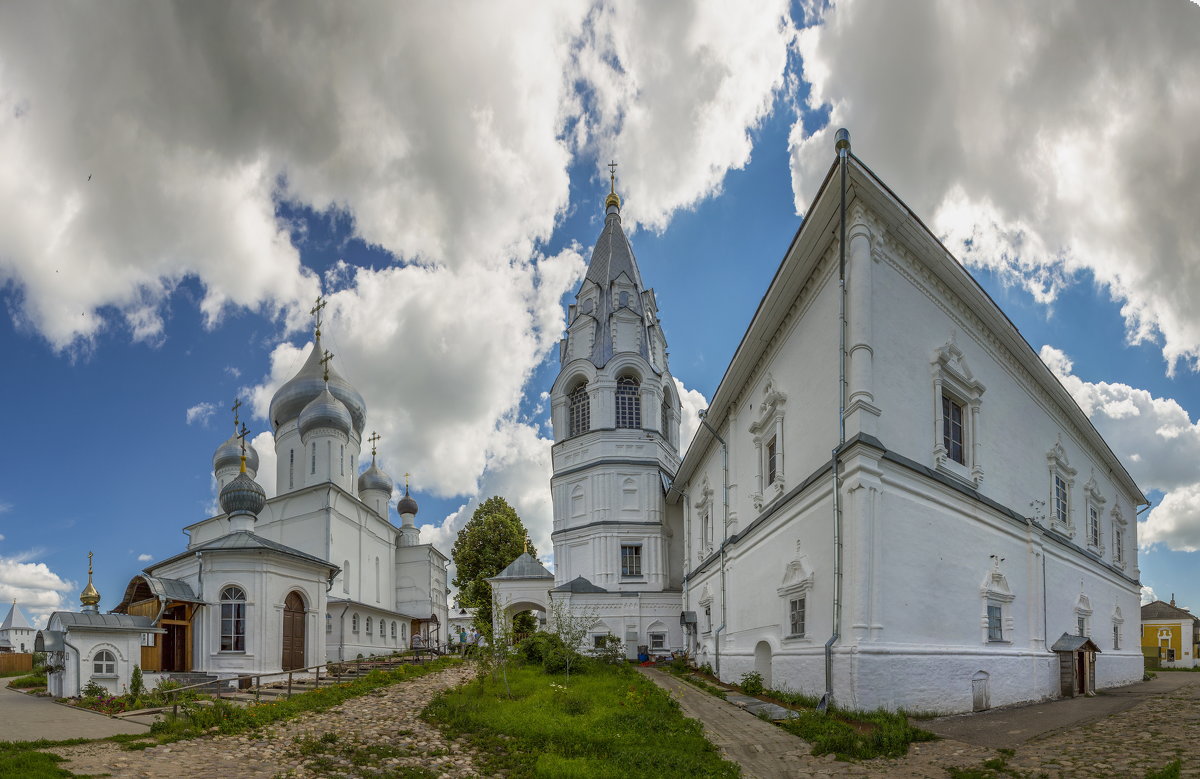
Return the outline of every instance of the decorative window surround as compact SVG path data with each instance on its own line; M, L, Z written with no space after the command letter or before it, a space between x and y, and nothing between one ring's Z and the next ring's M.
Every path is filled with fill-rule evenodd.
M773 376L769 372L765 378L762 401L758 408L758 414L749 427L749 431L752 435L756 453L757 468L755 490L751 497L756 510L761 510L763 505L783 493L785 481L784 415L787 395L776 388ZM771 478L770 447L774 443L774 479Z
M698 547L698 562L706 559L713 549L714 524L712 515L713 503L713 491L707 480L707 475L701 485L700 497L695 504L700 521L700 531Z
M1086 538L1087 548L1103 558L1105 551L1102 529L1103 508L1106 500L1099 492L1097 483L1093 474L1084 487L1084 493L1087 516Z
M1125 529L1128 521L1122 510L1119 497L1114 501L1114 505L1110 513L1111 520L1112 546L1112 562L1123 571L1126 567L1126 563L1124 551L1124 543Z
M1114 608L1112 620L1113 630L1113 649L1119 651L1121 642L1121 631L1124 620L1119 605Z
M1090 636L1090 619L1093 613L1090 603L1090 599L1082 592L1082 581L1081 584L1081 590L1075 607L1076 625L1076 629L1081 631L1076 635Z
M982 643L1011 643L1014 629L1014 620L1010 604L1016 600L1000 567L1003 558L992 554L993 567L986 575L981 585L980 592L982 604L981 624L982 636ZM991 637L995 629L994 615L989 615L989 607L999 608L1000 638Z
M811 590L814 579L814 573L802 548L802 542L798 540L796 544L796 553L794 559L787 564L782 580L777 592L782 602L783 615L781 623L789 632L783 637L788 640L801 640L807 638L805 633L796 634L791 632L792 602L796 600L806 600L807 593Z
M1070 466L1060 437L1047 454L1050 496L1049 507L1049 523L1051 529L1069 537L1073 537L1075 528L1070 496L1077 471Z
M979 435L981 399L986 387L975 379L952 332L949 340L935 351L931 361L934 410L934 445L932 455L935 469L966 481L977 487L982 483L984 472L981 462L981 444ZM944 395L963 408L962 430L964 463L959 463L951 459L944 442L945 423L943 409Z
M703 633L707 634L711 633L712 629L711 607L713 599L712 592L708 584L705 584L701 592L698 604L704 612L705 618L703 629Z

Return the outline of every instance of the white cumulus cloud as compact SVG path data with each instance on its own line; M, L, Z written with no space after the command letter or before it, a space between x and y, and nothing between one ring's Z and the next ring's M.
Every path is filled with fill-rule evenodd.
M140 562L148 562L154 559L152 555L146 553L142 553L137 556L137 560Z
M1064 352L1045 344L1039 354L1087 415L1144 491L1159 490L1166 494L1138 526L1138 544L1145 548L1161 542L1172 550L1191 552L1200 550L1200 475L1194 466L1200 459L1200 426L1191 419L1189 413L1175 399L1156 397L1148 391L1120 383L1086 381L1073 374L1073 363Z
M69 594L76 589L75 584L53 572L45 563L31 562L29 558L37 556L35 552L10 556L0 556L0 603L10 603L15 599L35 627L43 627L50 613L64 608L68 602Z
M1120 304L1131 341L1159 340L1169 371L1181 361L1195 368L1200 357L1200 313L1192 303L1200 293L1200 234L1194 228L1200 200L1193 173L1200 165L1200 76L1200 15L1180 2L1145 4L1135 14L1118 5L1068 1L1048 6L1035 0L982 4L937 0L882 4L843 0L829 6L819 23L798 35L804 80L810 84L809 105L829 109L829 125L809 135L798 121L791 134L793 187L797 209L802 212L834 158L833 131L841 125L851 130L854 151L941 235L949 249L966 263L992 268L1023 285L1038 299L1049 304L1078 271L1085 271Z
M189 426L198 422L204 426L215 412L217 407L215 403L209 402L202 402L186 409L186 422Z

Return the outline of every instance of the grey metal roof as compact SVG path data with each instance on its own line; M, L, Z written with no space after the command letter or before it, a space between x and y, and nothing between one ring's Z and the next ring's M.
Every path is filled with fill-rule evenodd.
M139 582L144 582L152 595L163 601L178 601L196 603L205 602L196 596L190 585L182 580L151 576L147 574L138 574L131 579L121 601L112 611L117 612L133 602Z
M235 434L223 442L216 450L213 457L213 468L214 472L226 467L240 467L241 445L241 439ZM253 446L247 441L246 448L247 463L247 471L257 474L260 463L259 455Z
M36 634L34 642L34 652L52 652L64 650L65 634L61 631L41 630Z
M609 326L609 320L622 306L612 283L623 275L634 285L635 291L626 302L625 306L642 320L642 328L646 329L642 295L645 290L637 263L630 244L622 228L619 214L611 208L601 233L594 248L585 278L581 285L577 300L590 281L599 288L598 303L594 309L587 311L576 309L576 317L589 316L595 319L595 324L603 333ZM596 367L603 367L613 356L613 339L598 334L593 340L591 360ZM639 341L639 354L649 361L649 335L644 331Z
M1101 651L1097 645L1089 638L1085 636L1076 636L1065 633L1052 645L1051 650L1057 652L1070 652L1082 650L1086 650L1099 653Z
M505 579L554 579L553 575L535 558L527 552L520 555L501 572L488 580Z
M150 617L122 614L95 614L75 612L59 612L51 614L50 621L58 620L63 625L73 629L117 630L124 631L153 632L165 632L160 628L155 628Z
M594 584L581 575L565 584L557 587L552 591L559 592L582 593L605 593L609 591Z
M8 614L0 626L0 630L15 629L32 629L31 625L27 620L16 604L15 599L11 606Z
M269 415L275 431L282 424L298 417L303 409L325 389L324 369L320 361L324 351L318 336L304 364L298 372L276 392L271 401ZM355 430L361 434L365 425L366 407L365 402L359 392L330 365L328 387L332 395L342 402L350 413Z
M334 571L341 571L340 567L324 559L265 538L250 531L238 530L199 545L191 547L186 551L155 564L147 569L148 570L191 556L198 552L259 550L279 553L319 564Z
M1153 619L1169 619L1173 620L1182 619L1191 619L1200 623L1200 619L1186 610L1171 605L1162 601L1155 601L1141 606L1141 616L1142 620Z
M6 647L11 648L12 644L7 638L0 637L0 647Z
M385 491L390 495L393 485L393 480L388 474L378 467L373 456L371 466L361 474L358 479L358 487L360 494L366 490L374 489Z

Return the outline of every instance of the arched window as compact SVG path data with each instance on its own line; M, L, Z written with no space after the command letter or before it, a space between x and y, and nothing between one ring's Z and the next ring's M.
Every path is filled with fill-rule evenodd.
M325 631L327 634L332 633L332 615L327 611L325 621Z
M585 381L569 394L569 436L575 436L587 432L590 428L590 401Z
M372 634L372 617L368 616L366 619L366 627L365 631L368 635Z
M397 624L394 620L391 623L391 637L394 641L397 637Z
M616 390L616 428L637 429L641 427L641 407L639 393L639 384L636 378L629 377L618 378Z
M110 650L100 650L95 655L93 659L93 673L97 675L116 675L116 662L115 655Z
M670 396L664 392L660 413L660 431L664 438L670 440L671 414L671 409Z
M356 612L352 616L352 633L359 633L359 616Z
M407 642L407 623L401 623L401 637L403 641Z
M350 593L350 560L344 560L342 575L343 577L343 593Z
M234 586L224 587L221 593L221 651L233 651L240 652L245 651L245 621L246 597L244 591L240 587Z

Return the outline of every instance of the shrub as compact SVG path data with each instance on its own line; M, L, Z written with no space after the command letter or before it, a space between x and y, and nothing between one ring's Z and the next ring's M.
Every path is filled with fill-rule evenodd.
M39 669L44 669L46 665L47 655L43 652L35 652L32 656L32 663L33 669L36 673Z
M108 696L108 691L103 686L93 681L89 681L82 689L81 693L84 698L98 699L102 696Z
M519 655L523 661L532 664L543 664L550 653L557 650L562 650L566 648L561 638L554 634L545 632L536 632L520 642L516 648Z
M131 699L135 700L141 697L145 690L142 671L139 665L135 664L131 676L128 694Z
M611 665L618 665L625 662L625 646L619 638L609 633L601 639L601 646L594 648L592 654L600 663Z
M556 647L548 652L543 660L542 665L544 671L550 674L567 673L579 654L565 647Z
M764 689L763 677L758 671L751 671L742 674L739 686L744 694L749 695L759 695L763 693Z
M710 663L705 663L698 667L699 672L705 675L709 676L713 676L713 669Z

